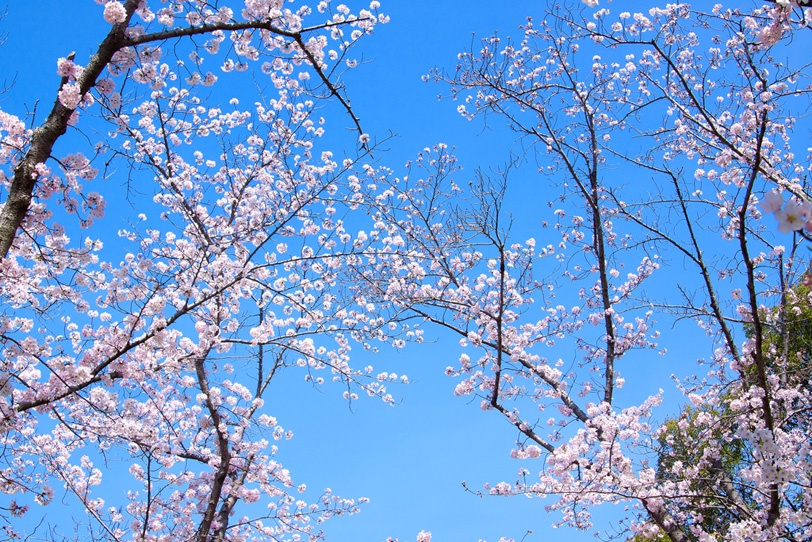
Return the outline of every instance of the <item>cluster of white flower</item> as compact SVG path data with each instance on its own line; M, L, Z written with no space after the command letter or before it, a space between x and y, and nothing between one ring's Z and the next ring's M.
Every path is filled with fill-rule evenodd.
M783 192L775 190L766 193L763 200L760 205L764 212L773 213L779 223L778 228L781 233L788 233L806 228L807 231L812 231L812 202L793 197L785 203Z
M107 3L104 10L104 17L105 21L112 25L119 24L125 21L127 16L126 10L121 2L114 0Z

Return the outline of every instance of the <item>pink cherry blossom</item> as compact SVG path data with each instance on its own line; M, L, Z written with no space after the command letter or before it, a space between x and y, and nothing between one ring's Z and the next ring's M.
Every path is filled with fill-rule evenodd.
M79 85L76 83L67 83L58 91L58 99L62 105L69 109L76 109L81 101L81 95Z
M801 230L804 226L806 222L806 216L808 216L808 204L800 203L794 199L790 199L786 204L784 208L775 212L775 216L779 223L778 228L780 232L785 233Z
M760 204L763 211L767 213L774 213L781 209L784 203L784 198L778 190L773 189L765 193L764 197Z
M105 21L112 25L116 25L125 21L127 16L126 10L121 2L117 0L109 0L105 6L104 11L104 17Z

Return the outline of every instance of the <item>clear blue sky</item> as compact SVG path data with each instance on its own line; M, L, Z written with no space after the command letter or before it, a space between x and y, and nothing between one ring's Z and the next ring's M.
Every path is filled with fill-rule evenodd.
M371 498L359 516L333 519L324 526L330 542L379 542L390 536L412 541L421 528L433 532L435 541L496 541L502 536L519 540L530 530L525 542L594 540L591 534L550 529L557 516L544 513L545 501L520 497L481 499L462 490L461 481L478 490L486 482L513 481L519 468L540 469L541 465L509 459L517 434L501 417L453 395L454 381L442 372L460 356L456 342L437 336L439 343L384 353L370 361L379 369L408 374L416 383L392 389L401 402L394 409L370 400L355 402L352 413L336 389L313 390L298 373L283 374L275 383L268 403L282 426L295 432L293 440L281 444L280 459L291 472L296 483L306 482L315 495L320 487L330 487L341 496ZM516 27L540 10L538 0L489 1L479 0L383 0L381 10L392 17L363 46L364 59L371 62L352 72L347 79L348 93L366 131L381 139L391 132L399 136L386 145L392 149L378 159L396 169L425 147L441 141L457 147L463 169L461 177L472 176L477 167L501 166L508 159L514 136L497 123L487 129L478 121L468 122L458 116L454 102L436 100L446 89L420 80L434 65L454 69L456 54L477 39L498 30L502 36L517 34ZM16 82L0 103L1 109L22 116L40 100L38 120L51 107L57 87L56 59L76 50L76 61L83 65L108 28L101 17L101 8L91 0L11 0L0 28L8 39L0 50L0 78ZM519 168L511 188L513 210L529 237L533 235L539 213L547 197L539 191L534 167ZM677 369L662 366L665 359L655 357L628 368L629 401L659 388L674 389L666 377ZM690 363L705 352L681 352L675 343L673 352ZM607 509L606 517L596 516L596 523L607 527L613 511ZM627 10L648 3L615 0ZM49 511L54 519L61 504L55 500Z

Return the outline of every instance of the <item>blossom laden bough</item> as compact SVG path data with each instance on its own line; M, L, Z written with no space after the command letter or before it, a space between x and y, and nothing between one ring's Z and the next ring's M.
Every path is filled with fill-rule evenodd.
M407 242L420 273L403 273L413 312L458 334L468 351L446 373L459 379L454 393L479 398L483 409L497 412L519 431L516 459L543 459L542 466L522 466L515 481L485 485L482 494L539 496L557 499L547 508L561 512L560 523L591 530L594 505L625 502L629 515L620 523L635 540L808 540L812 535L808 413L812 401L808 381L808 349L793 344L788 331L789 312L809 266L803 229L811 216L808 181L809 153L798 97L809 98L803 64L775 52L787 39L806 41L811 12L782 4L758 7L749 13L719 5L707 13L681 3L642 12L613 14L605 9L583 16L554 9L524 25L516 42L492 37L460 55L456 71L432 74L466 105L458 110L464 118L505 119L550 185L555 237L544 251L522 245L509 235L509 181L484 179L467 192L437 174L431 178L433 208L410 212L438 228L430 233L399 216L390 221L413 233ZM676 382L691 404L674 422L658 426L655 413L663 398L656 392L636 406L623 403L621 386L637 379L619 373L657 352L670 359L659 344L658 320L670 318L695 319L708 337L707 373ZM672 280L656 281L672 262L680 262ZM765 301L777 307L768 315ZM807 290L800 303L811 303Z
M334 515L354 514L365 499L342 499L328 490L314 498L277 459L278 448L293 435L268 412L265 402L271 380L282 372L297 371L320 387L333 380L354 399L365 394L393 404L389 386L407 378L372 375L372 367L357 369L349 361L353 344L374 351L377 343L402 343L400 327L393 328L344 285L347 267L364 267L377 237L352 230L368 220L356 196L360 178L370 185L379 172L367 164L370 138L338 162L321 141L326 129L316 111L331 98L357 133L364 133L336 79L354 44L386 18L372 8L323 5L320 11L275 0L252 0L213 8L202 2L105 1L101 16L112 26L96 52L84 65L73 55L55 62L60 83L51 112L42 125L30 130L17 116L0 111L0 160L7 196L0 214L0 349L0 442L0 472L4 492L17 499L0 505L0 516L39 513L59 489L61 501L81 507L87 518L76 532L104 540L140 539L211 540L321 538L320 524ZM213 62L266 79L274 92L243 105L226 95L225 106L206 102L237 74L203 68ZM108 201L127 201L142 212L125 223L104 212ZM85 138L66 139L71 152L57 157L54 145L68 129L81 130ZM313 85L300 72L316 77Z

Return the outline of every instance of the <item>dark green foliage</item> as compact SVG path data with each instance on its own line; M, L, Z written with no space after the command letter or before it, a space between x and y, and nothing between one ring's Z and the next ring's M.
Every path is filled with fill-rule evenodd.
M723 535L733 521L740 519L722 487L723 481L728 481L747 506L754 506L747 487L737 475L752 460L745 441L730 438L732 427L710 426L708 420L721 424L732 416L727 411L731 396L719 401L720 406L685 406L679 417L667 420L659 439L657 467L657 479L682 483L687 493L697 493L697 498L692 500L691 511L700 515L699 525L708 533ZM810 296L812 274L787 291L776 306L760 312L763 333L761 349L770 373L778 376L782 387L799 382L808 389L812 387L812 302ZM808 416L784 412L784 429L810 424ZM640 535L630 538L634 542L670 542L669 537L660 530L652 540ZM755 340L754 325L748 324L743 327L747 338ZM686 476L681 468L699 466L698 471ZM755 383L755 367L744 370L746 380L749 375ZM708 451L717 452L715 461L707 461ZM688 524L682 531L693 541Z

